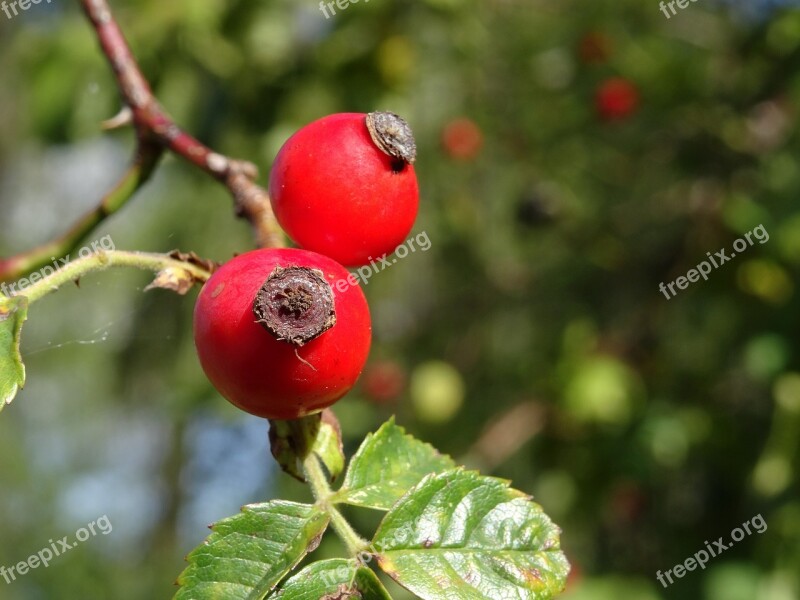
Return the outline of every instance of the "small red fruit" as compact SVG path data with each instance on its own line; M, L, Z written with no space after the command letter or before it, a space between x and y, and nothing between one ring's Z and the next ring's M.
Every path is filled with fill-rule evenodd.
M373 363L367 367L364 373L362 386L365 394L374 404L388 404L397 399L403 392L406 386L407 380L406 372L401 365L393 361L386 360Z
M298 245L330 257L345 265L359 266L390 253L405 240L412 228L417 214L419 195L417 178L412 164L416 157L416 146L408 124L393 113L344 113L327 116L300 129L281 148L272 167L269 190L272 206L279 223Z
M478 156L483 145L483 135L479 127L471 120L467 118L459 118L448 123L445 127L442 133L442 144L449 156L453 159L467 161L472 160Z
M604 81L597 90L595 100L596 108L600 117L605 120L616 120L623 119L631 115L639 106L639 93L635 85L623 78L616 77Z
M328 257L298 249L262 249L240 255L220 267L202 288L194 310L194 339L202 367L211 382L222 395L239 408L255 415L272 419L294 419L326 408L346 394L354 385L366 361L371 341L371 324L368 306L362 291L346 269Z

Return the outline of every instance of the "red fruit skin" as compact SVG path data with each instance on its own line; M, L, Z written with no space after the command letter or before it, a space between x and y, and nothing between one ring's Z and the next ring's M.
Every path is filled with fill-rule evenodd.
M347 266L360 266L392 252L406 239L412 228L418 211L419 189L413 166L388 156L375 145L368 132L365 113L342 113L327 116L300 129L281 148L271 170L269 192L273 209L280 224L295 243L304 248L326 255Z
M628 117L639 107L639 92L634 84L623 78L611 78L602 83L596 92L595 103L599 116L605 120L619 120Z
M349 272L330 258L300 249L262 249L237 256L217 270L203 287L196 302L194 314L194 338L201 365L210 381L225 398L245 412L271 419L294 419L326 408L346 394L354 385L367 359L371 341L371 324L368 306L362 290L355 284L347 282ZM258 323L252 309L255 295L276 266L302 266L321 270L333 289L336 325L300 348L276 339ZM348 285L338 284L342 291L335 286L343 279Z

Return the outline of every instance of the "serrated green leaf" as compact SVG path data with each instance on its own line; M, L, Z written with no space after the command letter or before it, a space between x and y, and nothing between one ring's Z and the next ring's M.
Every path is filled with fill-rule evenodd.
M245 506L241 513L212 525L212 533L203 544L189 554L187 560L190 564L178 579L181 588L175 596L175 600L261 600L299 563L306 554L316 548L329 522L329 515L315 506L285 501L271 501L267 503Z
M20 337L22 326L27 318L28 302L24 296L8 297L0 295L0 411L13 400L18 392L25 385L25 367L20 352Z
M332 497L332 501L382 510L388 510L410 489L420 482L427 474L440 472L455 468L455 463L451 458L438 452L435 448L408 435L402 427L397 426L392 418L381 426L377 432L368 436L352 460L341 489Z
M559 529L530 497L509 487L509 482L458 469L428 477L399 501L385 517L373 541L380 567L399 583L424 600L504 600L511 598L522 600L542 600L552 598L563 590L570 566L560 548Z
M341 600L354 599L367 600L391 600L390 595L373 571L353 560L341 559L333 559L313 563L286 581L277 592L270 596L270 600Z

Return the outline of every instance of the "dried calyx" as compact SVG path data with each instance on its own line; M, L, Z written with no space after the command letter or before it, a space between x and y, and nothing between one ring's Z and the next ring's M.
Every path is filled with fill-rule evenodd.
M296 266L276 267L258 291L253 304L253 312L258 322L277 339L299 347L321 335L336 324L333 291L320 270Z
M381 151L400 162L403 167L407 164L413 164L416 159L417 149L415 140L409 124L402 118L394 113L386 112L372 112L367 115L366 120L367 129L373 141Z

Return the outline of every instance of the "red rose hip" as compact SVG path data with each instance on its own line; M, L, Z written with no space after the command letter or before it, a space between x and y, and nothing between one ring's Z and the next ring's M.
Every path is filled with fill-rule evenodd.
M362 380L362 388L367 398L378 405L391 403L402 394L407 384L407 377L405 369L398 363L388 360L375 362L366 368Z
M625 119L637 110L639 103L639 93L637 87L625 78L615 77L604 81L596 91L595 103L598 114L604 120L608 121Z
M471 119L465 118L460 118L452 121L445 126L442 133L442 145L450 157L457 160L468 161L475 159L481 151L483 144L483 135L481 129Z
M405 240L412 228L417 214L419 197L418 185L413 163L416 157L416 146L411 131L406 122L395 114L378 112L369 114L345 113L327 116L304 127L294 134L279 151L271 170L269 192L273 209L280 224L295 243L303 248L326 255L347 266L359 266L390 253Z
M258 416L274 419L294 419L326 408L346 394L354 385L366 361L371 341L371 326L368 306L362 291L340 264L325 256L299 249L263 249L240 255L220 267L202 288L194 310L194 339L202 367L211 382L224 397L241 409Z

